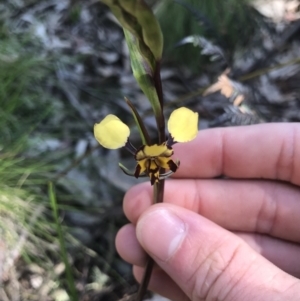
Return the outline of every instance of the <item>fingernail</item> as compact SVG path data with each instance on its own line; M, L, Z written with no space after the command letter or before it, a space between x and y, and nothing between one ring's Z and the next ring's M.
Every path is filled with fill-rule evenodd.
M137 225L137 237L140 242L146 251L151 255L162 261L168 261L176 252L180 247L187 233L187 227L185 223L177 216L170 210L162 208L156 208L151 212L144 216L139 221Z

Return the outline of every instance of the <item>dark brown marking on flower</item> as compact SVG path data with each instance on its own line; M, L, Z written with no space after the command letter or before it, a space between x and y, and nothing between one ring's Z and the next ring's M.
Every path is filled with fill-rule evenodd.
M135 169L134 175L137 179L139 177L141 169L141 167L138 163Z
M171 171L176 172L176 171L178 167L176 163L172 160L169 160L167 163Z
M151 185L154 185L155 182L159 180L158 179L155 175L154 173L150 173L149 175L150 177Z

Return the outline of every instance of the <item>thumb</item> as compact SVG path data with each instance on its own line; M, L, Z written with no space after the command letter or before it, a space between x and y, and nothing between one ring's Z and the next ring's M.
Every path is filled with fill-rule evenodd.
M300 281L282 271L248 246L245 242L235 235L201 216L193 212L180 207L169 204L159 204L153 206L143 213L137 224L137 238L145 250L156 262L173 280L191 300L228 300L232 301L239 300L300 300Z

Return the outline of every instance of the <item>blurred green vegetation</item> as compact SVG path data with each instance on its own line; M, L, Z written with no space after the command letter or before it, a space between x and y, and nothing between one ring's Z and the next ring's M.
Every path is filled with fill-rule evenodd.
M75 108L66 96L66 92L72 90L66 81L63 86L56 72L64 72L64 63L72 67L83 60L83 56L71 54L63 55L43 49L43 45L33 36L12 32L4 23L0 23L0 153L0 247L5 246L7 257L3 259L10 264L4 267L4 272L9 271L19 265L30 266L34 264L44 271L44 285L48 285L47 300L75 300L74 288L79 272L74 267L66 265L66 257L73 262L79 258L80 264L92 258L101 266L106 266L102 279L98 284L104 285L108 278L105 273L111 273L120 282L122 278L111 265L114 255L112 242L108 255L107 248L100 244L97 250L101 256L92 251L80 239L85 237L88 244L91 237L89 233L91 225L88 220L89 213L103 215L102 204L98 199L93 203L95 199L92 185L82 169L90 169L93 175L99 173L87 158L84 167L75 171L73 177L67 178L64 174L56 181L58 174L66 170L71 173L76 167L77 151L76 146L79 139L89 142L89 135L92 136L92 118L88 113L82 117L79 110L84 107L82 102ZM55 209L51 208L47 187L50 180L55 182L58 200ZM92 101L99 100L98 90L100 85L96 82L94 91L90 86L81 94L75 97L86 99L88 94L92 94ZM120 200L121 193L104 180L96 178L102 183L96 185L101 192L101 186L107 186L107 194L113 198L117 193ZM106 101L100 102L99 107L107 103L115 109L115 103L111 105L110 98L114 99L121 93L113 87L107 93ZM116 229L106 234L106 229L116 222L104 220L103 235L114 236ZM71 225L61 219L62 212L69 217L76 219L76 223ZM38 290L32 290L32 299L21 296L25 300L39 300ZM72 21L76 22L80 12L77 8L71 11ZM54 296L61 290L67 295L67 299L60 299ZM99 226L100 218L93 216L93 222ZM60 272L56 271L58 265L64 266ZM89 275L88 282L96 277ZM87 147L87 153L91 155L91 149ZM85 151L79 155L85 158ZM9 299L13 301L13 296L8 295ZM104 158L99 157L97 164ZM72 271L74 277L69 277ZM0 287L0 301L2 292ZM11 280L11 275L6 276ZM59 249L64 250L60 254ZM29 287L25 294L29 293ZM107 257L110 261L106 262Z
M199 73L202 71L201 65L208 61L207 57L200 55L200 49L190 44L175 48L174 45L182 39L191 35L199 35L203 36L221 47L230 54L238 47L245 47L249 39L249 35L253 34L258 25L257 18L257 14L252 7L248 5L251 0L230 0L226 1L216 0L182 0L178 1L168 0L159 1L155 7L155 11L158 17L164 34L165 52L164 58L172 60L190 68Z
M45 158L44 154L35 155L29 150L32 146L31 135L51 112L51 95L45 91L44 81L49 71L47 63L43 60L34 57L34 53L30 54L24 46L23 36L19 38L15 35L11 35L3 23L0 27L1 42L0 51L0 176L0 244L5 246L4 272L8 273L15 264L16 259L21 256L27 264L35 263L46 270L54 269L54 264L51 260L51 253L55 259L58 244L53 223L49 217L49 202L47 192L47 182L53 177L55 166ZM53 277L55 272L50 273Z

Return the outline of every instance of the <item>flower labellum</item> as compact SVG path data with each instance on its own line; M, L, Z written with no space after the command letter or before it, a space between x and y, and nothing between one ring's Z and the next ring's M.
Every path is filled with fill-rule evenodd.
M160 172L160 168L168 169L174 172L177 170L178 166L171 158L173 154L173 149L165 143L161 145L154 144L150 146L144 145L137 150L135 157L137 164L134 175L137 179L141 173L146 173L150 178L152 186L154 183L159 181Z

